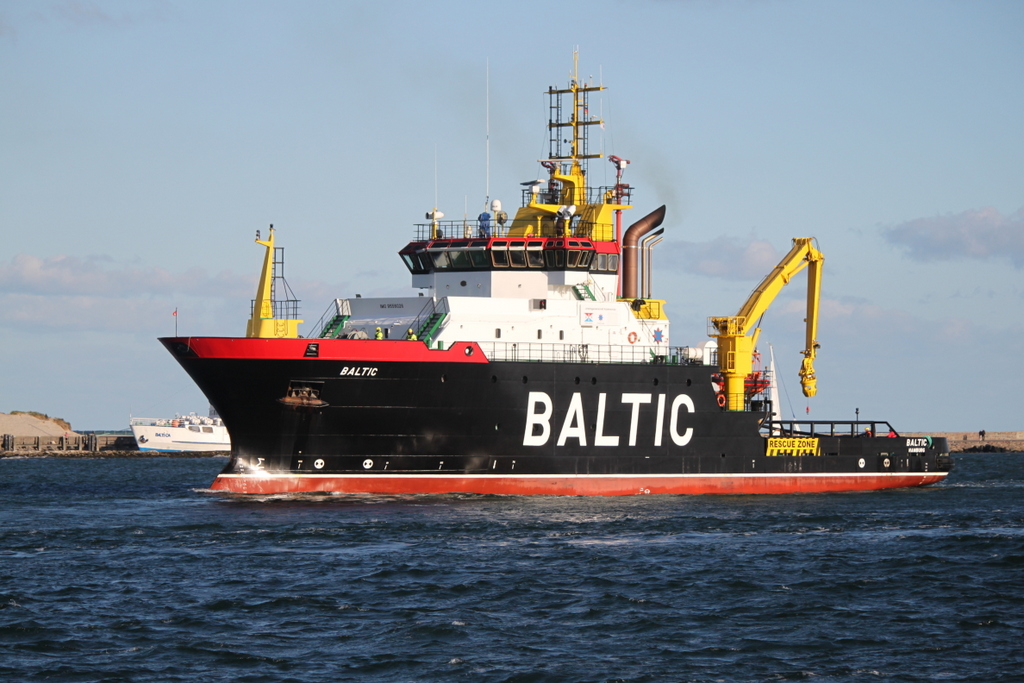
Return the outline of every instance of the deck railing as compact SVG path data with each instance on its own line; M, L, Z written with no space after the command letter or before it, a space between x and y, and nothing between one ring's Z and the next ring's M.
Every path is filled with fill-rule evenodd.
M688 347L674 347L639 345L568 344L521 342L477 342L481 349L491 362L557 362L603 364L682 364L703 365L703 359ZM716 364L718 360L712 356L710 364Z
M777 420L764 422L763 427L774 435L786 437L817 437L830 436L861 437L865 436L892 437L900 436L887 421L865 421L859 420L841 421Z

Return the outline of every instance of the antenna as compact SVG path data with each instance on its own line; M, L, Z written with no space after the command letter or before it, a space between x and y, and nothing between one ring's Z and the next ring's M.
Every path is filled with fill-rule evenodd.
M489 58L487 58L486 63L485 92L485 126L486 130L485 137L485 210L489 203L489 109Z

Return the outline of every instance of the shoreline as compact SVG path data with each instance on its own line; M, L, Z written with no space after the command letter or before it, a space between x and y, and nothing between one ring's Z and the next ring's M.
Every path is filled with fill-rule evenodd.
M0 459L41 458L86 459L129 459L152 458L185 458L189 459L208 458L221 458L226 459L230 457L230 453L226 451L204 451L170 452L128 450L116 451L112 450L96 451L75 451L44 450L40 451L0 451Z

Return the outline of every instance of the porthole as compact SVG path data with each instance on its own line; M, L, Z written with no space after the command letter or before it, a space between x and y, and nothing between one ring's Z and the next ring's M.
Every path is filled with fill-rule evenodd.
M446 381L446 375L442 374L440 378L440 381L443 383L447 382Z
M597 384L597 380L595 376L593 379L592 377L591 383L592 385L596 385Z
M467 346L464 351L466 356L472 356L474 352L474 351L473 347L469 346Z
M654 386L658 386L659 382L659 380L658 378L654 378L653 380L653 384Z
M692 382L692 380L691 379L687 379L686 382L686 386L691 386Z
M497 383L498 380L496 376L492 375L491 380L492 383Z
M528 378L527 376L523 376L522 378L522 382L523 384L527 384L528 380Z
M574 382L577 385L581 384L580 383L580 379L579 377L575 377Z

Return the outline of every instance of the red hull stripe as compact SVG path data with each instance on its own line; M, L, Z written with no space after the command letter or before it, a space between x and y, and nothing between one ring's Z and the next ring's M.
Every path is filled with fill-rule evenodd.
M387 340L222 338L199 337L162 338L165 344L185 343L199 358L238 359L289 359L330 360L373 362L446 362L485 363L489 361L476 343L458 342L443 350L431 350L421 341ZM307 348L311 344L317 344L318 356L306 357Z
M928 485L941 481L947 473L760 475L723 474L663 475L500 476L496 475L374 475L370 476L269 474L259 475L220 474L210 489L235 493L254 494L308 493L316 492L394 494L419 493L475 493L480 494L606 496L649 494L774 494L860 491Z

